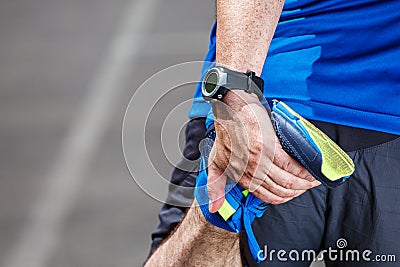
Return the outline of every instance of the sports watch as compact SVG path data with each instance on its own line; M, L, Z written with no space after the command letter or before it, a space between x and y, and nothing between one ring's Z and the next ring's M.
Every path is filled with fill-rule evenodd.
M243 90L249 93L255 93L260 100L264 99L263 93L263 89L264 83L263 79L257 76L252 72L243 73L231 70L227 68L220 66L215 66L207 71L203 79L202 84L202 94L204 99L208 101L214 100L221 100L226 94L230 90Z

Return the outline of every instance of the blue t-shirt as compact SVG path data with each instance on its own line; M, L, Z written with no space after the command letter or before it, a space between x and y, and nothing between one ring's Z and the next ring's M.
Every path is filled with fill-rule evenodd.
M302 0L286 0L285 5L267 56L261 77L265 80L264 92L265 98L282 100L303 116L310 119L396 134L400 134L400 1L344 0L326 0L322 1ZM196 90L192 108L188 117L206 116L210 108L209 104L202 100L200 83ZM211 34L209 49L202 72L204 73L215 63L215 35L216 25L214 25Z

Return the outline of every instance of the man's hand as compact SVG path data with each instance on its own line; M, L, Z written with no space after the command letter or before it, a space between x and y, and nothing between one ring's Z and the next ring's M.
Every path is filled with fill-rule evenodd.
M213 109L216 120L215 125L217 136L210 155L208 173L208 186L210 197L210 212L216 212L223 203L225 193L224 188L227 176L237 181L260 199L273 204L283 203L301 194L307 190L319 184L308 172L305 168L283 151L277 138L266 110L260 103L256 96L238 90L228 92L224 97L223 102L217 102L213 104ZM285 0L257 0L247 1L225 0L217 0L217 19L218 23L216 35L216 65L223 66L241 72L254 71L257 75L261 75L269 46L273 37Z
M224 200L226 180L227 176L233 179L260 199L271 204L278 204L286 202L296 197L319 184L303 166L283 150L276 135L267 112L255 95L236 90L225 95L223 102L214 102L213 107L215 119L216 139L210 155L208 171L208 189L210 197L210 211L215 212L220 208Z

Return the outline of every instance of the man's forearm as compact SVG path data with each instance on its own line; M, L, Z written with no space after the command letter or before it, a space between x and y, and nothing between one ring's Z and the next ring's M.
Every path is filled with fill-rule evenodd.
M217 21L216 64L230 68L237 71L246 72L250 70L260 75L265 61L269 46L275 31L283 6L284 0L252 0L248 1L230 0L217 0Z
M145 267L184 266L240 266L241 262L239 247L239 236L235 234L216 227L206 221L195 201L174 233L163 243L157 249L146 262Z

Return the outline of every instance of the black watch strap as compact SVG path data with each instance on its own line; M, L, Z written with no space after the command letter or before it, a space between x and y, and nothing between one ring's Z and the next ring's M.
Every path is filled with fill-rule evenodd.
M264 99L263 93L264 83L263 79L257 76L256 76L254 72L240 73L241 72L230 71L228 74L226 83L224 87L229 90L243 90L247 92L248 93L253 93L257 95L257 96L260 100Z
M262 78L257 76L256 76L255 72L247 72L246 74L250 79L252 81L249 86L247 92L251 93L255 93L259 98L261 102L262 99L264 99L263 90L264 86L264 82Z

